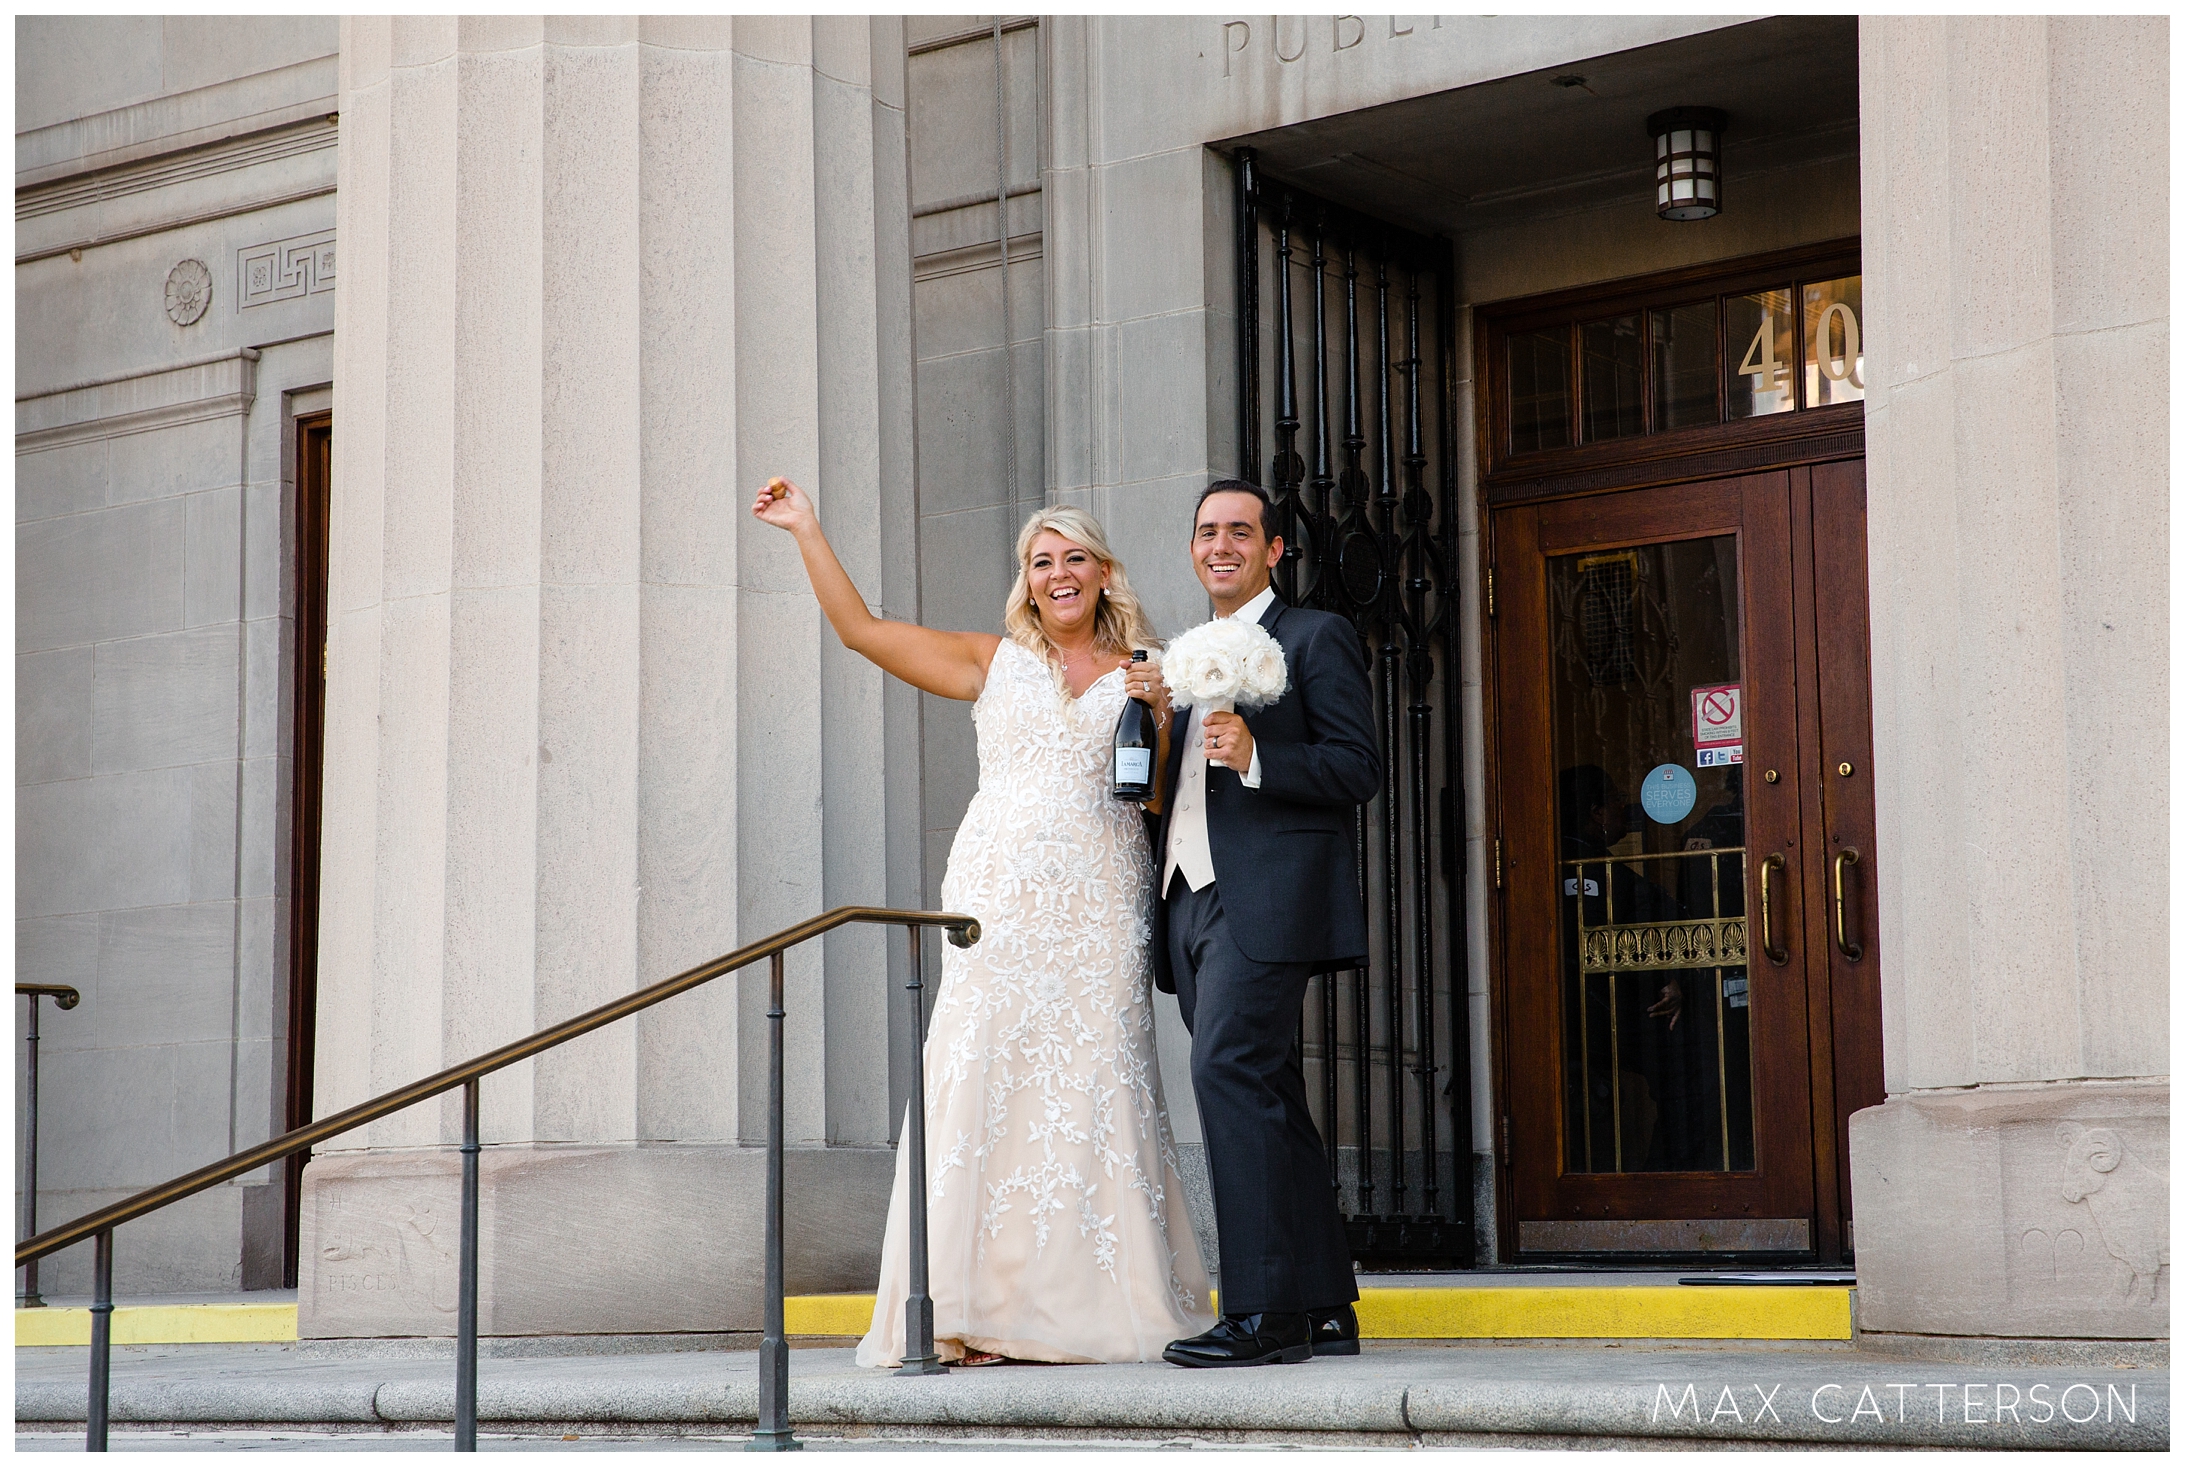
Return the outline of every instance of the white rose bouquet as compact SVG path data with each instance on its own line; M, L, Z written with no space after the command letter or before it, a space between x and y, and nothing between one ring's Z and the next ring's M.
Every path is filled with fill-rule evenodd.
M1171 641L1160 663L1174 705L1179 708L1199 707L1206 711L1256 710L1277 701L1288 688L1287 665L1280 645L1264 627L1249 621L1231 618L1213 620L1185 631Z

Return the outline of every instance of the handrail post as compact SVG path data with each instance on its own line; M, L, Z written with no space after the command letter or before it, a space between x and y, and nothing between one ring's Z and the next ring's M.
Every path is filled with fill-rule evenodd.
M464 1137L461 1149L462 1162L459 1243L459 1291L457 1329L454 1449L459 1452L477 1451L477 1351L479 1239L480 1080L472 1079L463 1086Z
M35 1237L38 1178L40 1004L42 995L32 991L27 995L28 1011L26 1070L26 1116L23 1148L25 1177L21 1206L21 1226L19 1238ZM39 1286L39 1260L34 1259L23 1266L16 1300L18 1308L44 1308Z
M909 1149L910 1253L910 1287L905 1316L906 1343L899 1376L921 1376L947 1373L948 1367L935 1354L933 1305L930 1297L924 1099L922 989L922 927L912 923L908 927L910 948L909 977L906 988L910 995L910 1041L911 1090L908 1131L902 1142Z
M784 1293L783 1233L784 1059L784 955L777 949L770 958L769 1057L769 1115L765 1217L765 1270L766 1304L765 1331L760 1348L758 1422L747 1451L793 1451L804 1445L793 1437L787 1415L788 1371Z
M87 1412L86 1452L104 1452L108 1451L108 1421L109 1411L113 1233L109 1230L97 1233L95 1240L93 1301L90 1308L91 1326Z

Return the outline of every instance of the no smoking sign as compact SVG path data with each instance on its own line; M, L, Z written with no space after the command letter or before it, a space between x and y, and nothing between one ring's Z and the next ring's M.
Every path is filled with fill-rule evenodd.
M1696 763L1701 767L1742 763L1743 747L1741 684L1697 686L1691 690L1693 738L1697 755Z

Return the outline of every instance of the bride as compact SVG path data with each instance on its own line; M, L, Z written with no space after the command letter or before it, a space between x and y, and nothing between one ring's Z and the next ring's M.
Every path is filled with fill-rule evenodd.
M969 1365L1012 1359L1071 1363L1155 1361L1169 1342L1210 1328L1209 1281L1186 1210L1157 1070L1149 989L1153 866L1139 807L1112 799L1108 786L1112 735L1125 696L1143 696L1166 728L1166 694L1149 667L1129 665L1130 650L1155 646L1152 630L1096 520L1074 507L1039 511L1017 537L1018 572L1003 618L1006 635L941 631L874 618L827 543L807 495L779 478L760 492L752 513L795 536L818 601L844 644L923 691L972 702L981 780L950 850L941 903L979 919L984 936L968 951L948 947L925 1049L930 1278L937 1354ZM899 1365L908 1281L907 1167L899 1155L873 1323L856 1352L861 1366Z

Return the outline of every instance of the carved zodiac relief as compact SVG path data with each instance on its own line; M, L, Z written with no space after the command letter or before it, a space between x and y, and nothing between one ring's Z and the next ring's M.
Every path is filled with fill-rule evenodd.
M2129 1151L2122 1136L2115 1129L2066 1123L2058 1126L2056 1136L2065 1151L2061 1196L2067 1203L2084 1205L2093 1218L2095 1230L2108 1254L2121 1264L2122 1294L2126 1304L2157 1305L2163 1290L2162 1275L2169 1263L2167 1180Z
M364 1235L324 1246L320 1250L319 1288L324 1292L395 1292L420 1295L433 1310L446 1315L456 1312L456 1261L451 1231L429 1206L399 1205L391 1221L344 1208L343 1221L363 1230Z

